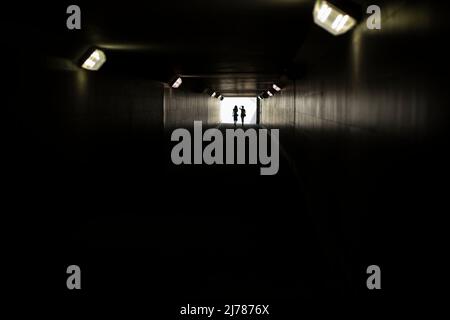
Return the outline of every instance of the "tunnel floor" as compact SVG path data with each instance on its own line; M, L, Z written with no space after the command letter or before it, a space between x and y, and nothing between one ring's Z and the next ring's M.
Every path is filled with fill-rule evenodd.
M115 171L114 180L98 179L101 183L83 189L76 199L59 199L74 204L68 211L84 213L72 222L61 216L44 229L46 242L33 255L40 255L54 287L60 280L50 275L56 268L76 260L82 266L87 285L79 300L82 307L97 301L119 301L140 304L147 299L157 309L171 300L171 306L186 303L212 303L248 301L274 303L282 306L285 311L302 301L352 295L356 292L351 279L346 279L345 265L336 261L333 249L327 247L318 230L318 222L311 213L309 200L306 193L299 192L305 185L284 153L280 151L280 172L273 176L260 176L259 165L224 165L172 166L147 170L116 158L111 166ZM91 179L99 173L87 170L80 179ZM145 182L159 185L157 189L152 188ZM154 162L153 152L145 155ZM222 131L233 126L220 125ZM147 167L144 160L138 165ZM70 188L80 187L77 183ZM168 146L160 146L164 151ZM283 148L283 135L280 143Z

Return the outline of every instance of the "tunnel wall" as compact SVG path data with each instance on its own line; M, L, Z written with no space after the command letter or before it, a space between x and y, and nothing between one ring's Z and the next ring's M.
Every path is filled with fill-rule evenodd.
M382 14L382 30L369 30L363 20L353 32L336 38L315 25L296 59L297 64L307 66L293 81L289 82L281 95L263 101L262 121L265 125L294 127L303 132L334 131L341 132L352 131L372 135L394 134L410 138L420 138L444 128L443 114L447 113L444 82L446 78L443 66L439 61L444 61L448 51L442 43L440 35L444 30L440 24L444 18L438 6L410 1L392 1L381 6Z
M114 196L126 203L132 193L141 194L146 189L136 185L136 177L145 181L151 179L153 167L161 164L163 160L163 84L141 78L99 71L93 72L83 70L67 59L36 55L32 60L24 59L20 67L18 80L11 89L11 97L6 134L8 155L5 160L15 169L10 172L11 191L16 186L21 190L20 197L29 197L46 205L49 213L57 209L59 203L70 203L66 210L72 210L74 206L81 207L80 214L94 214L112 213L114 205L108 205L104 200ZM21 181L27 181L27 185L21 185ZM52 200L48 199L47 194L52 196ZM45 181L45 188L40 186Z
M421 241L415 230L422 223L424 215L439 215L445 198L444 191L436 183L436 176L446 181L449 177L447 147L448 91L445 87L448 69L442 62L447 60L448 50L442 40L442 34L449 34L444 10L437 5L414 1L393 1L382 4L382 30L368 30L364 21L351 33L336 38L315 25L295 60L299 71L284 87L281 93L262 101L262 125L271 128L279 128L281 145L299 177L300 191L306 194L307 212L315 221L324 250L330 254L330 263L343 272L343 276L358 287L358 279L351 278L367 266L375 262L383 268L397 271L405 260L415 257ZM405 284L397 278L394 285L400 287ZM403 233L402 240L397 237L399 229ZM292 214L306 214L299 211ZM280 167L280 172L287 169Z
M86 71L65 60L55 58L46 61L45 65L22 66L22 78L16 91L26 93L16 95L15 103L30 110L14 110L19 115L17 119L23 129L35 132L36 137L40 137L43 142L54 143L93 141L99 142L99 139L107 139L100 141L107 143L125 140L133 135L145 133L153 130L157 131L162 129L163 111L163 85L152 81L124 76L105 75L100 72L92 72Z
M187 91L180 89L174 89L167 87L164 92L164 124L166 128L192 127L194 121L201 121L205 125L214 125L220 123L220 100L212 98L208 95L203 93L196 93Z

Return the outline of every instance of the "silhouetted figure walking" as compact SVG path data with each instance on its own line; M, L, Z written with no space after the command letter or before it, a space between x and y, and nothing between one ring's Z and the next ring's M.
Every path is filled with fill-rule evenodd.
M233 113L234 127L236 127L236 124L238 120L238 107L235 105L233 109Z
M244 119L246 116L246 112L244 106L241 106L240 111L241 109L241 113L240 117L241 115L242 126L244 126Z

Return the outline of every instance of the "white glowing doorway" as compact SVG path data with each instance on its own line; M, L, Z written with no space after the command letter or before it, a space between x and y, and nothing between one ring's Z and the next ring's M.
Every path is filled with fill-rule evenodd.
M246 116L244 119L244 124L256 124L257 116L257 98L247 97L230 97L228 98L224 98L220 103L221 123L230 124L234 124L233 115L233 110L234 106L237 106L239 110L238 113L238 119L237 123L241 125L241 107L243 106L245 110Z

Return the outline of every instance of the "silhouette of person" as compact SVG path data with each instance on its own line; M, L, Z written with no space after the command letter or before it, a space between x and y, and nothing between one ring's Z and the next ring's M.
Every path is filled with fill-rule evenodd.
M244 119L246 116L246 111L244 107L245 106L241 106L240 111L241 109L241 113L240 117L241 115L242 127L244 124Z
M233 115L234 125L236 128L236 124L238 120L238 107L235 105L233 109Z

